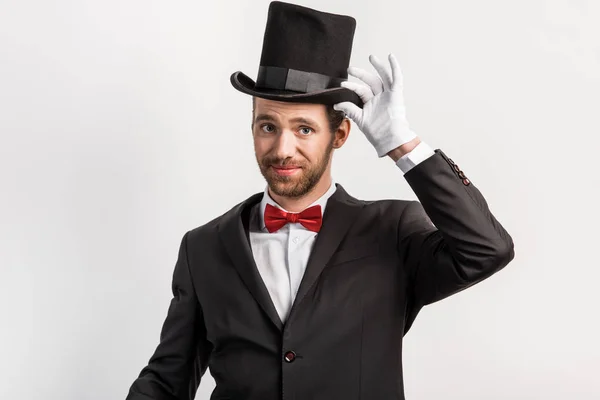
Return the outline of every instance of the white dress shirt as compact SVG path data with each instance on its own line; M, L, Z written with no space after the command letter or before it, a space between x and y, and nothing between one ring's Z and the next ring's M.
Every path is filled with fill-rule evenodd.
M266 229L264 221L264 214L267 203L286 211L273 200L269 194L267 185L261 202L252 209L250 214L249 235L252 252L259 272L282 322L285 323L301 282L310 254L318 233L307 229L299 223L288 223L275 232L271 233ZM405 173L422 161L434 154L433 150L422 141L411 151L397 161L396 165ZM333 180L327 192L309 206L320 205L324 213L328 198L337 190Z

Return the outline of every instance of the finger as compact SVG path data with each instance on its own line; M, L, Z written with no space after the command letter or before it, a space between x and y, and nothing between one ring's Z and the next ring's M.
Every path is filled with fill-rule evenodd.
M388 90L392 87L392 78L390 73L385 65L383 65L382 61L374 55L369 55L369 59L381 78L384 84L384 88Z
M337 103L333 105L333 108L338 111L342 111L350 118L356 122L359 121L362 113L362 110L358 106L351 102L346 101L346 102Z
M391 65L392 75L393 80L391 88L393 90L397 90L402 89L403 85L403 77L401 69L399 64L395 56L391 52L389 55L389 60Z
M382 92L384 88L383 83L378 76L358 67L349 66L348 73L360 79L368 85L371 89L374 95L376 95Z
M362 100L365 103L371 99L374 95L371 88L368 85L355 82L347 81L342 81L341 86L345 87L350 90L354 91Z

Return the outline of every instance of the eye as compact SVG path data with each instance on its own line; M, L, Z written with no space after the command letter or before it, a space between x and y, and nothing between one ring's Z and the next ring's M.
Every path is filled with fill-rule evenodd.
M270 133L274 131L274 126L270 124L264 124L260 126L261 130L265 132ZM264 128L270 128L273 130L267 130Z
M311 134L309 133L313 132L315 131L311 128L307 127L303 127L299 130L306 135ZM307 132L302 132L306 130L307 130L309 131Z

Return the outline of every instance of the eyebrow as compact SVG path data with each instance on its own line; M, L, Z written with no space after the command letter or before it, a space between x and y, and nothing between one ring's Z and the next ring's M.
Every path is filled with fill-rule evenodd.
M301 123L314 126L319 127L318 123L310 119L302 117L297 117L289 120L289 122L294 123ZM277 120L272 116L268 114L258 114L255 119L255 123L263 121L269 121L276 122Z

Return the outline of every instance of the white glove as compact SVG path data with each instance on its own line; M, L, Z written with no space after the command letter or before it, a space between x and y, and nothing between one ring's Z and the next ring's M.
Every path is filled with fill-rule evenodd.
M352 66L348 68L348 73L364 81L367 84L347 81L341 82L342 86L354 91L360 96L364 104L362 109L351 102L342 102L334 105L334 109L345 112L348 117L352 119L374 147L379 157L383 157L392 150L412 140L417 136L410 128L405 116L405 108L402 90L402 74L398 63L394 55L390 53L389 58L391 66L391 72L377 57L370 55L369 60L378 72L379 76L368 72L360 68Z

